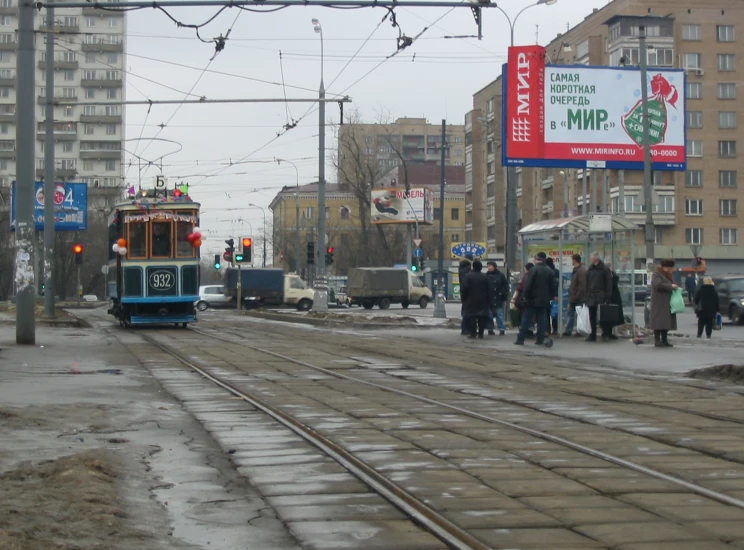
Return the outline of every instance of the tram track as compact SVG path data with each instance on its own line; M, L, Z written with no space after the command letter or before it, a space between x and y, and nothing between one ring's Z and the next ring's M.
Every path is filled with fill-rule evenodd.
M381 384L343 374L332 369L324 368L296 358L242 342L238 342L191 327L194 332L232 344L248 348L271 357L314 370L325 375L367 386L449 410L479 420L516 431L564 447L617 466L663 481L674 484L683 489L718 502L744 509L744 501L686 480L602 451L570 440L566 438L480 413L476 411ZM535 408L535 412L546 413Z

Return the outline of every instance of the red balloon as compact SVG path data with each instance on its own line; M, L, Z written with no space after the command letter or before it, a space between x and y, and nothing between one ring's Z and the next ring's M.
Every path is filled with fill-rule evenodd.
M193 234L188 234L186 238L189 243L192 243L197 239L195 234L191 233Z
M197 240L201 239L202 236L200 232L196 232L192 234L194 235L194 236Z
M192 244L193 244L194 247L198 248L202 245L202 241L199 239L195 239L197 240L194 240Z

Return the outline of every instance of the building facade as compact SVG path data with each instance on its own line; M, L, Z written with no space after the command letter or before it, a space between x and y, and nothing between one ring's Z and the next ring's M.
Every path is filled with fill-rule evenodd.
M744 155L738 153L740 146L739 117L744 115L740 105L744 67L744 4L738 0L615 0L601 9L593 11L579 24L546 45L548 63L624 66L639 64L639 26L647 27L649 72L658 67L686 69L687 172L654 172L653 212L657 258L672 257L686 265L696 254L706 258L709 273L739 270L744 266L744 250L739 241L739 230L743 230L737 202L742 194L738 177L744 173ZM642 226L646 222L642 171L543 169L517 169L518 227L537 221L595 211L619 213ZM501 77L473 95L473 111L466 116L466 142L471 142L465 170L473 174L468 203L473 212L472 238L486 237L490 249L504 250L504 219L490 217L489 199L495 204L496 214L505 210L505 178L501 163ZM637 236L637 257L644 257L642 231ZM479 201L485 205L486 216L477 216ZM485 154L476 139L485 134ZM492 158L487 151L498 149Z
M334 264L328 268L330 273L344 275L352 267L375 266L389 266L406 262L405 225L375 225L370 223L371 206L368 197L359 194L352 186L341 184L326 184L326 208L327 246L334 248ZM316 241L317 223L318 185L314 183L303 186L286 186L275 196L270 205L273 215L272 237L274 265L292 271L298 270L295 253L298 227L298 211L300 241L299 270L307 269L307 243ZM464 167L447 166L446 177L444 218L445 226L445 250L449 250L450 244L459 242L465 237L465 217ZM426 259L437 259L440 207L440 172L438 167L425 165L407 167L409 182L412 188L425 187L435 190L435 224L419 226L419 231ZM381 183L386 187L403 187L404 170L402 166ZM316 261L323 259L325 251L316 251Z
M123 12L107 11L92 7L56 10L54 60L54 103L55 173L57 181L87 182L89 190L101 189L100 193L88 193L94 195L118 195L122 186L125 122L122 104L125 98L125 53L126 17ZM0 183L5 187L16 178L16 98L18 93L16 77L17 19L17 0L0 0ZM44 176L44 142L46 131L46 64L46 12L42 10L35 13L36 87L35 95L37 107L36 175L39 180Z

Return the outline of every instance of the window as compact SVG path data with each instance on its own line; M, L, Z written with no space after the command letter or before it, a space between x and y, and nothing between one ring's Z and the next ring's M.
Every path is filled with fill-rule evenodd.
M86 63L95 63L96 61L96 54L92 52L86 52L85 59Z
M12 69L0 69L0 79L9 80L13 78L13 73Z
M441 209L439 208L434 208L433 213L435 222L436 220L437 222L440 218L441 213Z
M734 228L720 228L720 245L736 245L738 242L738 230Z
M698 216L703 214L703 201L699 199L687 199L685 202L685 211L686 215Z
M10 16L0 16L0 26L11 26L12 22Z
M126 224L127 228L127 258L147 258L147 222L131 222Z
M107 63L111 64L115 64L118 63L118 54L114 53L108 53L107 56Z
M178 221L176 224L176 231L177 241L176 245L178 257L194 257L196 250L187 239L188 235L193 232L194 224L189 221ZM193 212L180 212L180 214L189 214L193 216Z
M78 18L75 16L64 16L62 22L62 26L69 27L74 27L78 26Z
M495 153L495 144L494 140L490 139L492 140L488 140L487 145L487 153L490 155Z
M451 242L456 243L460 241L459 236L459 234L451 234Z
M683 53L683 68L688 69L696 69L701 68L702 64L702 58L701 54L697 53Z
M624 200L624 204L625 212L634 212L635 210L635 196L625 196Z
M735 38L734 26L730 25L717 25L717 38L718 42L734 42Z
M0 0L0 7L5 8L9 8L14 7L12 0Z
M647 62L649 66L668 66L670 67L674 65L674 51L670 48L655 48L648 51Z
M303 213L303 218L307 220L313 219L314 215L314 211L313 207L306 207Z
M700 140L687 140L687 153L688 157L702 157L703 153L703 142Z
M342 220L346 220L350 219L350 215L351 213L349 208L345 206L342 206L340 210L340 217Z
M75 168L75 163L76 163L75 159L62 159L60 162L61 169L64 170L74 170Z
M0 63L8 63L11 61L11 57L10 52L4 51L0 53Z
M120 110L119 106L106 106L105 109L105 116L120 116Z
M7 159L3 159L1 160L0 161L0 170L7 170L8 168L8 161Z
M488 162L487 167L487 175L490 176L494 175L495 173L495 165L494 161L490 161L492 162Z
M0 87L0 97L4 98L8 98L9 97L11 88L7 87Z
M494 110L494 100L492 99L488 99L487 102L487 110L486 108L487 113L492 113Z
M116 17L111 17L109 20L109 28L118 28L120 25L120 18Z
M719 155L720 158L731 158L736 157L736 141L730 140L724 141L718 141Z
M459 220L459 208L452 208L451 211L451 218L454 222L454 220Z
M95 89L93 88L85 88L85 98L88 99L95 99Z
M719 172L719 187L728 188L733 188L737 187L737 172L729 170L723 170Z
M92 124L85 124L84 129L84 134L87 135L94 135L94 130L95 126Z
M105 170L108 171L115 171L116 169L116 160L106 160L105 163Z
M11 44L9 43L14 43L16 42L14 33L0 33L0 43Z
M587 39L576 45L576 60L580 60L589 55L589 40Z
M85 116L95 116L96 114L96 106L92 105L84 105L83 108L83 113L81 113Z
M737 216L737 201L734 199L720 199L720 216Z
M151 257L171 257L172 224L169 220L165 222L159 221L152 222L151 253Z
M62 61L65 62L76 62L77 60L76 53L74 52L63 52L62 57Z
M84 70L82 75L82 79L85 80L96 80L97 78L97 74L95 70Z
M9 128L8 124L2 123L4 124L0 124L0 134L8 134L9 130Z
M687 82L687 99L702 99L702 83L698 82Z
M718 99L723 99L727 100L732 99L736 99L736 83L718 83Z
M655 226L654 229L654 240L655 244L660 245L664 244L663 243L663 230L664 228L659 226ZM643 286L645 285L640 285Z
M658 204L655 212L674 213L674 196L664 195L658 198Z
M96 27L98 18L96 17L87 17L86 22L86 26L89 27Z
M682 39L686 41L697 41L701 40L701 26L698 24L688 24L682 26Z
M116 135L117 129L117 125L115 124L107 124L106 127L106 134L109 135Z
M77 89L75 88L62 88L62 90L61 97L66 98L76 98L77 96Z
M83 170L86 171L93 171L94 167L94 163L91 161L83 161Z
M697 129L702 128L703 124L703 118L702 111L687 111L687 124L688 128L693 129Z
M119 71L115 70L107 70L109 71L105 71L105 77L104 75L105 80L120 80Z
M67 81L72 81L74 80L74 76L75 74L73 70L65 70L64 73L64 80Z
M718 70L721 71L726 71L726 72L735 70L735 54L718 54Z
M735 129L737 125L737 121L736 112L728 111L723 112L719 112L719 129Z
M703 244L703 228L687 228L685 231L686 244Z
M69 153L73 152L73 143L71 142L63 142L62 148L62 152Z
M703 183L703 174L702 170L688 170L685 174L685 185L688 187L702 187Z

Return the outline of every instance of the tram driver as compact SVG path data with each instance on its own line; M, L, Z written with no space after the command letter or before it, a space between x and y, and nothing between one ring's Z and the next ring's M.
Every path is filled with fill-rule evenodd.
M171 257L171 246L170 223L166 222L156 222L152 224L152 256L159 257Z

